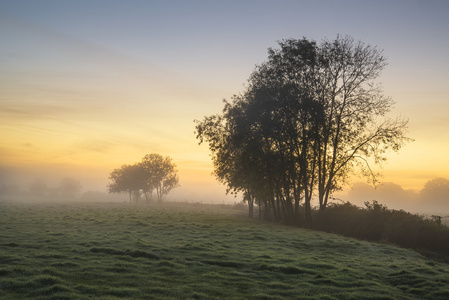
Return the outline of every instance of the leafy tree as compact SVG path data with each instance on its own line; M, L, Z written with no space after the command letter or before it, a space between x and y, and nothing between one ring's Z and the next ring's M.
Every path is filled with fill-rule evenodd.
M168 194L171 190L179 185L179 179L177 175L176 165L172 161L171 157L164 157L158 154L153 153L144 156L142 160L141 165L145 173L146 185L147 191L150 191L150 195L152 191L155 188L158 201L161 202L163 195Z
M387 150L397 151L408 139L404 136L407 121L399 119L390 119L386 117L393 104L391 98L383 97L380 86L373 83L387 63L381 52L375 47L358 42L349 37L338 37L333 41L324 40L319 46L315 41L290 39L279 42L280 49L269 49L269 60L256 67L250 77L247 91L242 95L233 97L232 103L226 102L223 114L207 117L196 125L198 139L209 143L217 178L228 185L228 189L243 191L246 199L251 199L250 195L259 198L258 202L278 220L289 220L299 217L300 201L304 199L305 223L311 224L311 201L314 194L318 197L321 212L325 209L333 192L341 188L355 167L359 167L363 175L376 179L371 164L383 162Z
M264 183L262 174L263 170L260 160L262 153L261 141L259 140L260 136L249 130L250 122L247 113L247 104L244 97L234 96L233 103L225 102L225 106L223 110L223 115L214 115L209 117L205 117L202 122L196 121L197 138L202 142L207 142L212 153L212 159L214 166L214 173L217 179L227 186L227 193L231 193L236 194L240 192L244 194L244 201L248 202L249 210L249 216L253 217L253 206L256 194L261 194L264 189Z
M178 186L179 180L175 166L170 157L165 157L165 158L158 154L150 154L143 157L142 162L131 165L124 165L120 168L112 171L109 178L112 182L108 184L108 189L109 193L128 193L131 203L134 195L136 203L143 193L147 202L151 201L153 192L155 190L159 202L162 201L162 196L168 194L170 190Z
M131 204L133 196L134 195L136 202L140 196L140 190L145 189L147 185L144 168L140 164L128 165L124 164L119 168L112 171L109 177L112 182L108 184L107 188L109 193L128 193L130 202Z

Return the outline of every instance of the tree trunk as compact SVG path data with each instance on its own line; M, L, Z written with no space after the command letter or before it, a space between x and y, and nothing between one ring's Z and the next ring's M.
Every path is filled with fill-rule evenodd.
M307 228L311 228L312 224L312 219L311 200L311 192L310 194L307 188L305 190L305 227Z
M248 204L248 209L249 209L248 213L248 217L251 218L253 218L253 212L254 204L254 200L251 198L247 200Z
M311 228L312 224L312 216L311 209L310 200L307 200L305 204L305 227L307 228Z
M298 221L299 223L299 218L300 214L299 211L300 205L299 207L300 201L300 194L297 188L295 186L294 188L294 217L297 223Z

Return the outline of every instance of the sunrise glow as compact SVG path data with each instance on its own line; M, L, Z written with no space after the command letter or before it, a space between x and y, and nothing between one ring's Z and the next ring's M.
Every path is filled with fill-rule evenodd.
M50 182L69 176L80 180L85 190L104 190L111 170L124 164L138 161L147 153L157 153L170 156L178 167L181 187L171 197L216 201L241 201L225 195L225 190L211 174L212 166L206 144L199 146L194 133L194 120L222 111L222 100L243 91L245 83L255 65L266 60L268 47L276 47L276 41L286 38L333 39L339 34L348 35L383 49L389 63L380 79L385 95L392 97L396 103L392 116L400 116L410 119L408 136L416 140L406 145L399 153L392 153L382 168L382 182L393 182L408 190L420 191L427 181L438 177L449 178L449 117L449 92L447 81L449 77L448 2L442 1L316 1L255 1L167 1L107 2L0 1L0 184L20 183L24 188L37 178L44 178ZM365 180L354 177L354 182Z

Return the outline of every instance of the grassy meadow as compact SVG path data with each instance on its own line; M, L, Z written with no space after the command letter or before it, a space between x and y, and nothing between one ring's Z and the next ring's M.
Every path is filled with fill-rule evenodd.
M253 299L449 299L449 264L430 260L413 251L388 245L371 243L326 233L251 220L246 217L246 212L228 206L167 203L163 205L140 206L112 203L90 204L26 204L2 202L0 206L0 299Z

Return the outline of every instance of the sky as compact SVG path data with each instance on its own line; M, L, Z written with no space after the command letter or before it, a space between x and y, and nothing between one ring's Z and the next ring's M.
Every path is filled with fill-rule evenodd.
M171 157L179 170L181 187L174 191L173 197L217 201L233 201L231 197L224 197L225 189L211 176L212 166L207 145L199 145L195 137L193 120L222 112L222 99L244 91L246 82L256 65L266 60L268 47L276 48L278 40L305 37L312 40L334 39L338 35L346 35L383 49L389 64L379 78L385 94L397 102L390 116L409 118L408 136L415 140L396 153L389 154L387 163L382 166L383 182L392 182L405 190L420 191L430 179L449 178L449 116L449 1L335 1L331 0L303 1L274 0L234 1L100 1L0 0L0 184L19 182L26 184L37 178L45 178L50 184L66 176L79 179L85 190L92 189L106 191L109 173L122 165L140 161L145 154L156 153ZM365 180L355 177L354 182Z

